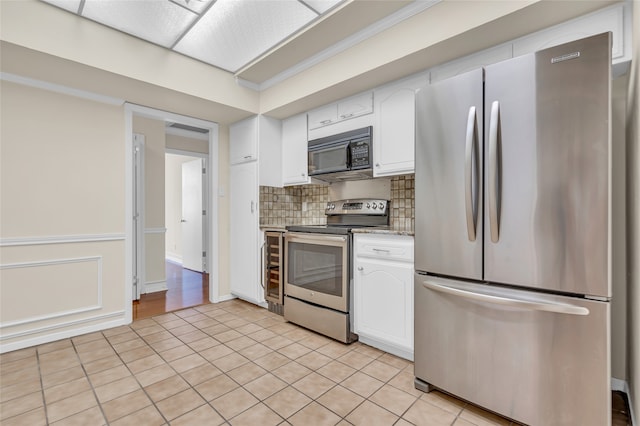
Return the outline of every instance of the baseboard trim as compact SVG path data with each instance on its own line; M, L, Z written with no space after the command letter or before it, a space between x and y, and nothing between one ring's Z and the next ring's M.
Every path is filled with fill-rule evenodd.
M611 387L612 391L619 391L625 393L627 396L629 404L629 413L632 426L633 425L637 425L636 420L634 414L634 409L632 403L633 399L630 390L630 388L627 381L611 377Z
M144 285L144 294L147 294L157 292L164 291L168 289L167 285L166 280L158 280L160 281L156 281L146 282Z
M212 304L213 303L218 303L230 300L236 299L238 297L232 294L228 294L226 295L219 296L213 300L210 300Z
M105 322L53 333L49 333L45 335L33 337L10 343L0 343L0 353L8 352L55 341L115 327L129 324L125 316L125 311L119 311L99 316L86 318L71 322L64 323L27 331L20 333L15 333L9 336L1 336L0 340L5 340L9 338L21 337L26 335L38 333L65 327L69 327L80 324L90 322L97 321L120 316L121 318Z
M165 259L173 263L178 263L176 264L182 265L183 260L181 256L177 254L173 253L166 252L165 255Z
M360 342L384 351L391 354L410 361L414 362L414 356L413 351L407 350L385 342L359 334L359 340Z
M611 387L612 391L620 391L626 393L627 393L628 387L627 382L624 380L619 379L611 377Z

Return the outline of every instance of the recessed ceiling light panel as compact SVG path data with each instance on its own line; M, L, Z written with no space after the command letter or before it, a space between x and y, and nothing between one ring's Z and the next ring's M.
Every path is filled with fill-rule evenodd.
M232 72L236 71L280 42L316 18L317 14L301 3L289 0L218 0L173 49L179 52Z
M169 1L149 0L85 0L82 16L119 30L165 47L171 47L182 33L197 17L195 13Z
M306 4L320 14L324 13L334 6L343 1L344 0L300 0Z

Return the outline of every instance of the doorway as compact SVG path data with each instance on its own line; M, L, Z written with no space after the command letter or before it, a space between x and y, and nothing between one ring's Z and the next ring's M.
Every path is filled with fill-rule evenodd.
M126 207L126 244L127 260L125 273L127 286L126 291L128 316L131 320L140 315L134 315L134 309L140 313L139 302L135 308L133 302L137 296L133 294L136 272L145 271L145 261L150 262L147 250L158 248L150 244L145 247L144 238L138 239L140 224L135 221L136 215L144 217L144 208L136 212L136 201L141 196L136 191L136 165L134 129L134 120L142 118L167 124L202 130L208 150L208 154L196 154L195 157L207 172L200 176L200 193L217 194L218 182L218 125L215 123L130 104L125 104L125 118L127 149L126 162L126 185L128 192ZM169 281L164 283L164 288L156 288L163 284L148 277L156 287L154 292L140 295L140 300L153 301L157 304L164 298L164 312L181 308L183 303L192 306L206 302L216 303L218 299L218 220L217 203L210 197L203 197L200 209L200 225L201 246L193 253L200 253L200 262L193 267L201 270L183 270L182 265L170 265L165 260L165 247L162 243L162 266L155 265L155 270L159 267L166 268L166 277L181 286L188 285L192 286L199 281L199 296L183 298L180 303L166 302L166 297L169 292ZM150 234L163 234L167 232L167 227L150 224L155 228L144 229L147 240ZM152 152L152 148L148 148L150 156L157 154ZM166 147L162 145L163 155ZM142 254L139 252L142 244Z

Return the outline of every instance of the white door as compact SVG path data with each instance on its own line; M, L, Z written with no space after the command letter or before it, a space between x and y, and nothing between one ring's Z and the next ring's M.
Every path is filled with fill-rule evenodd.
M203 272L203 202L202 198L203 190L203 163L202 159L197 159L182 164L182 236L183 258L183 267L194 271Z

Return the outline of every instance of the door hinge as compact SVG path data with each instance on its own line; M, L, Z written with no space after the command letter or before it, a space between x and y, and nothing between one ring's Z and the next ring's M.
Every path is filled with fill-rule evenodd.
M206 215L206 210L202 210L202 215Z
M206 256L206 251L203 251L202 253L202 257L205 258Z
M206 168L202 168L202 174L206 174Z

